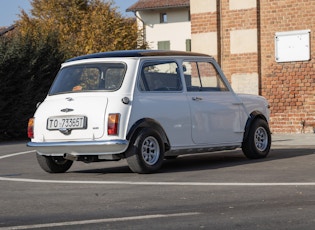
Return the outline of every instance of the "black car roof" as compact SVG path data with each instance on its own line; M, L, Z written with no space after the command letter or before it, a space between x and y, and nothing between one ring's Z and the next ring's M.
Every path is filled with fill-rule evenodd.
M76 57L67 60L66 62L68 62L86 59L99 58L124 57L133 57L154 56L197 56L212 57L206 54L205 54L190 52L180 51L176 51L156 50L120 50L122 51L117 51L103 52L90 54Z

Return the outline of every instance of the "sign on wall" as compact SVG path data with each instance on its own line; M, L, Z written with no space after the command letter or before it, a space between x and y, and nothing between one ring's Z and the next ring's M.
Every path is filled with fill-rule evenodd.
M278 32L275 35L275 58L276 62L283 62L302 61L306 61L310 60L310 30L302 30L298 31Z

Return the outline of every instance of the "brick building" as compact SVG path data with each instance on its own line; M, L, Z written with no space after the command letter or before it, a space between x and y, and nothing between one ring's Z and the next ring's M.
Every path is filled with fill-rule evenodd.
M216 57L236 92L260 94L264 96L269 100L271 107L271 128L274 133L287 133L314 132L315 126L315 6L315 0L262 0L190 0L192 51L207 53Z

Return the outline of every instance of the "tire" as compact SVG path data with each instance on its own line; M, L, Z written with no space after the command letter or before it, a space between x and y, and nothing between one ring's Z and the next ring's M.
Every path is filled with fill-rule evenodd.
M164 145L160 136L158 132L152 129L144 128L131 140L131 144L129 148L126 153L126 157L129 167L133 172L141 174L147 173L151 173L155 172L161 168L163 162L164 156Z
M247 137L244 140L242 145L242 149L245 156L250 159L257 159L264 158L269 154L271 143L271 133L268 124L265 120L261 119L256 119L250 127Z
M41 168L45 171L49 173L63 173L67 171L72 166L73 162L73 161L65 159L64 158L60 156L56 157L50 156L43 156L37 153L37 160Z

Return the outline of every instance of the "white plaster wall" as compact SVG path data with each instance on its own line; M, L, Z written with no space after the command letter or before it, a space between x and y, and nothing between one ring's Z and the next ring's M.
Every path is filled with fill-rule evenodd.
M188 8L182 9L175 9L169 8L171 9L160 10L162 11L152 10L138 12L138 16L146 23L144 24L160 24L160 13L166 13L167 15L168 22L165 24L169 23L184 22L188 22L189 10Z
M155 49L159 48L157 47L158 41L170 41L170 48L171 50L175 50L186 51L186 41L187 39L191 39L191 27L190 22L177 22L179 23L174 23L156 24L152 27L148 26L146 27L147 41L151 49Z
M192 34L192 51L206 54L215 56L216 54L217 56L217 33L215 32L208 32L210 33L206 33Z
M236 74L232 74L231 79L231 84L233 89L236 93L240 93L253 94L258 95L259 93L259 86L258 73L240 73Z
M203 13L210 12L215 12L216 10L216 0L191 0L190 2L190 6L191 14Z
M255 8L256 6L256 0L230 0L229 5L230 10L235 10L246 9Z
M257 52L257 29L249 29L247 30L235 30L230 32L231 52L233 54L237 54L248 53Z

